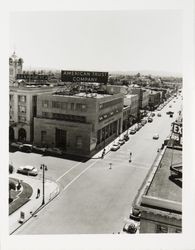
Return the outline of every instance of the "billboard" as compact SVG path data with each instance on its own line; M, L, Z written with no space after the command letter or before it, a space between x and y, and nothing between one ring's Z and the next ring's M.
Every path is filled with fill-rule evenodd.
M21 79L30 81L39 80L46 80L48 79L48 75L30 74L26 73L24 74L17 74L16 78L17 80Z
M107 84L108 78L108 72L103 72L85 71L72 71L62 70L61 73L61 80L64 82L79 82L102 83Z

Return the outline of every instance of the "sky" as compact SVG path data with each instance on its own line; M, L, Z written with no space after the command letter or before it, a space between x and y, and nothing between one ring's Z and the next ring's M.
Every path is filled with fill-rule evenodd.
M128 11L70 11L44 12L38 11L32 12L12 12L10 15L10 56L15 49L17 56L24 58L24 68L45 68L71 70L123 71L146 71L169 72L178 74L182 74L182 13L176 10L132 10Z

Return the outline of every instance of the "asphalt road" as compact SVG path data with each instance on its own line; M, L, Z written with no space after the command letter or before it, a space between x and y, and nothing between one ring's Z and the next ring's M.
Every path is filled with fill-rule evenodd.
M123 145L118 151L107 153L104 159L91 159L84 163L52 157L44 157L34 154L27 154L19 152L14 153L10 153L10 158L14 163L15 166L24 165L32 165L39 166L42 162L48 165L47 177L52 179L58 182L61 188L60 195L49 204L39 213L37 217L33 218L19 229L15 234L107 234L120 232L129 215L132 202L148 171L157 155L157 149L160 148L164 140L170 134L171 124L177 117L178 112L181 108L181 97L174 104L171 100L172 108L169 108L170 103L160 111L154 113L160 112L162 117L155 116L152 123L148 123L143 127L134 135L130 135L130 140ZM175 111L174 116L172 119L165 113L169 110ZM157 140L151 139L156 132L161 137ZM129 153L132 152L132 162L129 164ZM112 163L112 167L110 170L110 163Z

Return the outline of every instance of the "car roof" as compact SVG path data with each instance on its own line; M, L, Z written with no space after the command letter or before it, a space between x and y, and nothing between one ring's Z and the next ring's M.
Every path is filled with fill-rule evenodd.
M32 166L26 165L28 166L26 166L20 167L24 169L32 170L36 167Z

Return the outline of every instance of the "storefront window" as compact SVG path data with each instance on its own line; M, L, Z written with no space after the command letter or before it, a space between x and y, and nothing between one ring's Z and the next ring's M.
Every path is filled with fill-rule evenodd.
M168 227L163 225L157 225L156 228L156 233L168 233Z

